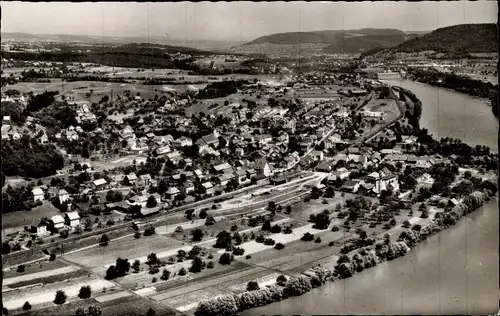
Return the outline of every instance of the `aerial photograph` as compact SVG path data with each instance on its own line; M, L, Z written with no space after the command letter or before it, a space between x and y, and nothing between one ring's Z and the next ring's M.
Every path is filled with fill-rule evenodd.
M498 173L498 9L496 1L346 2L44 2L1 1L1 158L2 316L136 316L385 315L500 315Z

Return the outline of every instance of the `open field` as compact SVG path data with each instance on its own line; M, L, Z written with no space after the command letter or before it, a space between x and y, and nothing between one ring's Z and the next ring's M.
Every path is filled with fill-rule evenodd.
M58 209L53 206L49 201L43 201L43 205L35 207L30 211L22 211L7 213L2 214L3 229L24 227L25 226L30 226L35 218L51 217L55 215L60 215L61 213ZM14 230L17 231L18 229Z
M20 308L27 300L32 305L47 303L53 301L56 291L62 289L68 297L76 297L81 287L88 284L95 293L101 290L105 287L108 289L112 287L116 287L114 283L107 281L90 277L82 277L80 278L55 283L45 284L41 287L34 287L29 289L25 288L22 290L16 290L2 293L4 306L10 310Z
M90 267L94 267L102 265L113 264L118 257L125 258L132 262L132 258L149 255L152 251L156 253L180 246L182 243L168 237L157 235L150 236L143 236L137 240L132 236L113 241L112 239L108 246L98 246L65 256L67 260Z
M80 307L87 309L91 305L96 305L100 307L102 311L102 316L114 316L118 315L128 316L145 315L149 308L155 309L155 316L165 316L176 315L176 312L163 305L151 300L137 296L119 297L119 294L116 299L102 301L102 299L114 294L106 294L96 298L92 298L84 300L76 299L70 299L68 303L61 305L56 305L52 303L47 303L33 306L33 309L27 312L22 310L14 311L10 311L9 315L47 316L47 315L60 316L74 316L76 310ZM45 308L50 307L50 311ZM118 294L123 292L113 293Z

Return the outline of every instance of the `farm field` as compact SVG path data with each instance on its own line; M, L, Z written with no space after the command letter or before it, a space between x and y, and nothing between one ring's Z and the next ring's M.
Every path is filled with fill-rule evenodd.
M182 243L173 239L164 236L156 235L142 237L137 239L132 236L128 236L118 240L111 240L108 246L98 246L64 256L67 260L90 267L95 267L114 263L118 257L125 258L132 262L137 257L146 256L153 252L157 253L178 247L182 245Z

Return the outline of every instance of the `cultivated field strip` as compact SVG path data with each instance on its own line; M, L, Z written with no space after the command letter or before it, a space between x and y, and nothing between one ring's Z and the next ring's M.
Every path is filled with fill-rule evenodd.
M13 284L40 278L43 278L60 274L64 274L79 270L80 269L74 266L68 266L66 267L65 267L34 273L3 279L3 286L7 286Z

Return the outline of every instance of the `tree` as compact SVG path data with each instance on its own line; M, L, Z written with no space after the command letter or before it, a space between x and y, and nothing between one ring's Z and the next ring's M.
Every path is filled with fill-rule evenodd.
M281 250L285 248L285 245L281 243L277 243L274 248L277 250Z
M232 240L230 232L222 231L218 233L216 237L217 238L216 242L214 246L215 248L230 249L232 246Z
M30 310L31 308L31 306L29 302L27 301L26 301L23 306L22 309L25 310Z
M276 282L279 286L285 286L286 284L287 279L285 275L282 274L277 277Z
M223 265L230 265L233 260L234 260L234 256L231 254L227 252L224 252L219 259L219 263Z
M276 224L277 225L273 225L271 229L271 233L276 234L276 233L280 233L281 231L282 230L280 225Z
M108 236L105 234L103 234L100 239L100 245L102 246L106 246L108 245L110 240Z
M270 231L271 229L271 222L268 220L266 220L263 224L261 230L264 231Z
M199 214L199 218L202 219L208 218L207 217L208 215L207 210L203 209L202 209Z
M155 234L155 227L151 226L147 228L146 228L144 232L144 236L150 236Z
M214 225L216 221L215 220L212 216L210 216L206 218L205 225L208 226Z
M301 240L306 241L310 241L314 240L314 235L308 232L306 232L301 239Z
M267 210L272 212L276 210L276 203L274 201L270 201L268 204Z
M78 297L82 299L86 299L91 297L91 287L87 285L88 286L82 286L79 291Z
M187 272L185 268L183 267L179 270L178 275L183 276L187 274Z
M315 216L313 220L315 224L314 227L314 228L319 229L327 229L330 223L330 220L329 215L327 211L323 211Z
M205 264L202 259L198 256L196 256L193 260L192 264L189 270L190 272L195 273L201 272L201 271L205 266Z
M285 210L285 214L291 214L292 210L292 209L291 205L288 205Z
M333 187L329 186L328 186L325 191L324 196L324 197L329 198L334 198L335 196L335 191Z
M150 265L154 265L158 263L159 259L158 259L156 254L155 253L151 253L147 256L147 260L146 264Z
M155 310L153 308L149 308L146 314L146 316L155 316L156 314Z
M88 309L88 316L100 316L102 313L101 308L99 306L95 305L90 305Z
M247 291L255 291L260 289L260 288L257 282L255 281L250 281L249 283L248 281L247 287Z
M128 261L128 259L117 258L116 263L116 275L117 277L121 277L125 275L130 269L130 264Z
M137 258L132 265L132 269L133 268L135 273L138 273L140 270L140 262Z
M11 250L10 244L7 242L3 242L2 245L2 253L5 254L9 254Z
M204 235L203 231L201 229L197 228L198 229L193 230L191 234L192 234L192 241L201 241L203 239Z
M59 289L56 293L55 298L53 302L58 305L61 305L65 303L67 298L67 297L64 291L60 290Z
M155 197L154 196L150 196L147 201L146 206L146 207L151 208L155 207L157 206L157 202Z
M17 268L16 272L19 273L23 273L25 270L25 266L24 264L20 264Z
M162 273L161 280L165 280L165 281L169 279L171 272L169 270L165 269L164 269Z

